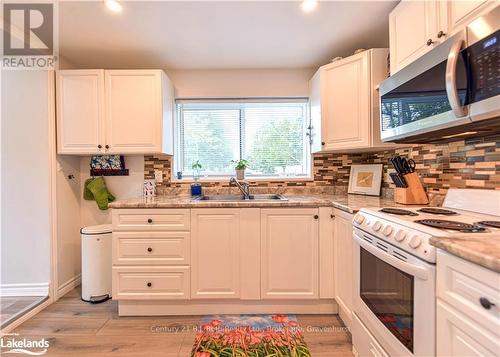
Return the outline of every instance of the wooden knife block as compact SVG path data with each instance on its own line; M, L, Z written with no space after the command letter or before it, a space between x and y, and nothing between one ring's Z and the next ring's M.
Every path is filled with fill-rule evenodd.
M394 200L396 203L409 205L412 204L428 204L429 202L427 195L417 173L413 172L408 174L404 175L404 179L405 179L408 186L407 188L402 188L396 187L394 193Z

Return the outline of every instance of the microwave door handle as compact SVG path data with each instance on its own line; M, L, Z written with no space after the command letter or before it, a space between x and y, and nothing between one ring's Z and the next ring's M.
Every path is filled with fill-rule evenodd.
M453 44L450 50L447 61L446 68L446 88L447 96L449 101L455 117L460 118L466 116L467 114L466 108L461 105L456 82L456 71L457 65L461 50L465 42L463 39L457 39Z
M353 234L353 238L358 245L366 250L370 253L383 261L404 272L411 275L416 277L422 280L427 280L429 275L427 269L417 266L411 264L403 261L391 255L386 253L375 247L371 244L365 241L356 234Z

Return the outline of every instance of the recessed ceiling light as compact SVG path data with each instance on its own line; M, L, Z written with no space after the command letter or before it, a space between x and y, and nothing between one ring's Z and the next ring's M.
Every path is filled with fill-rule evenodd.
M310 12L314 10L317 6L318 4L318 0L303 0L301 6L301 7L304 12Z
M113 12L115 12L117 13L122 11L123 9L122 5L116 0L106 0L104 1L107 8Z

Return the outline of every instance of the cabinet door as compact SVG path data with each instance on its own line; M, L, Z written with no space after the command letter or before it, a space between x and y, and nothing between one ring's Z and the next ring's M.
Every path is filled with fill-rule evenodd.
M309 104L311 123L310 121L311 130L309 134L311 139L311 152L313 153L320 152L323 148L322 128L321 109L321 81L322 69L319 69L312 78L309 82Z
M371 116L370 109L370 88L369 65L369 51L352 56L324 68L324 85L322 93L323 113L323 132L325 145L322 146L326 150L336 150L366 147L370 145Z
M162 101L162 72L158 70L111 70L105 72L106 110L106 143L109 147L108 153L138 154L157 153L162 152L162 118L163 114Z
M452 307L438 299L436 311L436 334L437 338L436 343L437 349L436 351L438 356L465 356L469 357L476 356L498 356L500 352L500 333L493 334L489 331L484 329L480 326Z
M352 221L352 215L336 210L335 211L334 236L334 272L335 294L335 298L340 308L339 313L345 324L350 326L352 319L351 315L353 303L353 260Z
M236 298L240 297L239 265L240 209L227 209L218 208L214 209L191 209L191 294L192 299L201 298Z
M483 11L487 11L498 5L498 1L492 0L475 0L473 1L447 1L442 4L446 6L445 10L448 31L452 34L462 29L476 17L480 16Z
M393 74L418 58L433 48L433 44L427 45L429 39L435 43L438 31L438 20L439 2L434 0L430 1L416 1L404 0L389 15L390 55L391 74Z
M104 70L62 70L57 72L56 90L57 124L57 149L59 154L98 154L104 151Z
M262 299L313 299L318 298L318 269L319 265L318 252L318 209L261 209L261 289Z

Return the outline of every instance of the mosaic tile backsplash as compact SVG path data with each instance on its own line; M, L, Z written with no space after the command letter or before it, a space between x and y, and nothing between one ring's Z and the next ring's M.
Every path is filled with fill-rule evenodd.
M306 190L313 193L346 193L349 180L350 168L351 164L367 164L380 163L384 165L382 189L382 196L391 196L394 187L388 174L388 170L393 168L388 163L389 158L396 154L414 159L416 163L416 170L420 176L430 196L437 195L444 195L448 188L467 188L500 189L500 135L490 137L476 138L441 144L427 144L417 145L374 153L342 154L323 153L313 155L313 180L307 181L249 181L255 192L271 187L280 193ZM189 191L190 182L171 182L171 156L145 156L145 178L154 179L154 169L162 170L164 174L164 182L157 187L159 194L176 194ZM222 190L229 187L228 180L221 182L203 182L202 186Z

